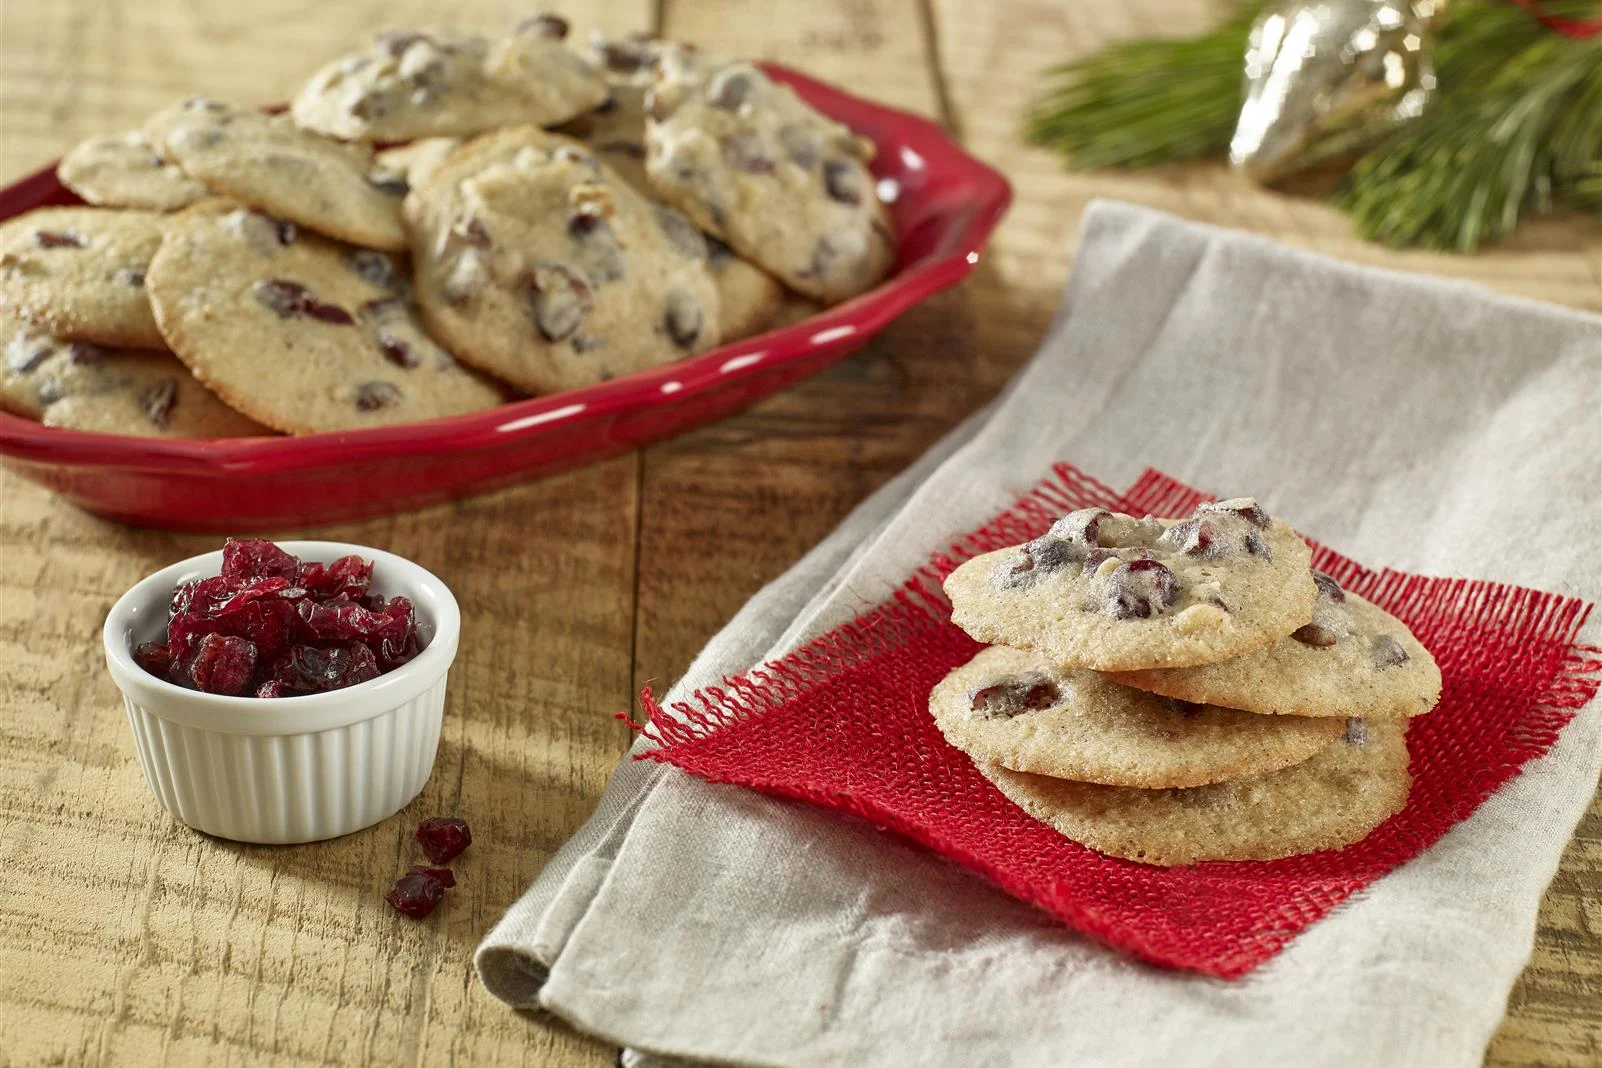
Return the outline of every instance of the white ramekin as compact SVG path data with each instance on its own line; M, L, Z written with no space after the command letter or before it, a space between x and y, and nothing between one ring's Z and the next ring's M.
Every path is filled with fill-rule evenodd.
M322 541L285 541L279 546L304 560L328 562L351 553L373 562L372 589L388 597L404 594L414 602L422 651L410 662L371 681L329 693L272 699L218 696L185 689L145 672L131 658L134 644L164 639L171 595L179 583L220 573L221 551L194 557L158 571L131 588L112 608L102 629L108 668L124 699L140 763L152 791L173 816L199 831L233 840L257 843L298 843L332 838L368 827L395 813L421 791L432 769L441 726L448 672L458 649L461 617L454 596L435 575L402 557L366 546Z

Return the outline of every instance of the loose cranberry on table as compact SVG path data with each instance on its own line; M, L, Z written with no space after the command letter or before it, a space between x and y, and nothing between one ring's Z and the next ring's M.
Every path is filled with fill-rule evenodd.
M133 649L134 660L147 671L179 685L209 693L273 698L331 691L368 681L409 661L419 653L413 604L405 597L388 598L370 588L373 565L353 554L328 563L301 561L269 541L231 539L225 544L220 575L181 584L173 593L166 642L146 642Z
M472 837L466 822L458 818L435 817L423 821L417 829L416 836L425 854L436 864L444 864L457 856L471 844Z

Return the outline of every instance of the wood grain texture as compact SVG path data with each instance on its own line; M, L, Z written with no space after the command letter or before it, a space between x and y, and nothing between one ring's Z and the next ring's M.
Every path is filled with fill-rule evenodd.
M1472 258L1390 253L1355 241L1339 215L1314 202L1244 188L1216 165L1130 175L1066 175L1053 157L1017 144L1016 122L1042 67L1119 37L1196 29L1209 17L1207 0L1136 0L1115 4L939 0L575 0L564 5L577 33L654 28L710 46L791 63L859 92L942 120L1013 179L1018 202L972 282L907 315L859 355L742 415L641 453L462 504L318 533L399 551L441 574L461 599L465 629L436 770L423 796L394 820L336 842L286 849L236 846L177 827L147 794L98 647L98 625L115 596L155 567L213 546L215 539L131 530L89 518L6 472L0 481L0 852L31 890L0 896L0 1064L610 1064L615 1052L549 1021L508 1011L479 988L469 961L478 939L592 808L628 739L609 714L628 707L643 682L663 689L750 594L797 559L857 502L997 389L1039 341L1067 273L1078 215L1090 196L1116 196L1357 260L1470 278L1516 294L1602 308L1602 228L1575 218L1531 227L1513 243ZM248 5L212 0L0 0L0 182L35 168L85 135L127 127L174 98L199 92L245 102L285 99L310 70L377 26L434 20L492 29L528 12L513 1L260 0ZM1535 952L1488 1058L1495 1065L1598 1065L1602 1056L1602 808L1593 806L1545 900ZM408 837L419 816L462 813L478 834L447 905L424 925L397 920L379 894L416 857Z

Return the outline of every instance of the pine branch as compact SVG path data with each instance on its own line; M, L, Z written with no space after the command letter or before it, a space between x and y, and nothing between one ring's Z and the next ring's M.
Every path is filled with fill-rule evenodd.
M1395 245L1416 245L1468 252L1511 231L1524 214L1550 211L1559 202L1602 208L1602 40L1572 40L1549 30L1508 0L1456 0L1438 33L1435 60L1441 95L1425 116L1387 138L1360 158L1335 195L1364 236ZM1073 170L1150 166L1215 156L1227 149L1241 101L1243 52L1251 24L1268 0L1244 0L1225 24L1195 39L1124 42L1049 71L1049 86L1026 123L1027 139L1062 152ZM1596 0L1548 0L1545 10L1577 18L1593 11Z

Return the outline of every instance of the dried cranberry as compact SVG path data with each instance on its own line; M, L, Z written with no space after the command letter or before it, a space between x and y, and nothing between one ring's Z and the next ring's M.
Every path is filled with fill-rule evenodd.
M354 319L349 312L335 305L310 300L301 309L302 314L326 323L337 325L350 325L354 323Z
M297 580L300 565L296 558L272 542L264 539L230 539L225 542L222 554L221 577L231 585L239 587L251 581L266 578L278 578L293 581Z
M1333 646L1338 642L1339 636L1330 629L1315 622L1300 627L1291 634L1292 638L1301 643L1318 648L1325 648Z
M366 180L374 189L386 195L398 197L405 196L410 190L410 185L406 177L398 173L383 172L385 173L369 173Z
M375 338L382 355L393 364L404 369L411 369L421 365L423 358L412 346L389 331L382 328L376 331Z
M1371 659L1375 670L1383 670L1389 667L1399 665L1409 660L1409 655L1400 643L1390 635L1378 635L1373 638L1371 644Z
M355 406L357 410L365 412L378 410L398 404L402 397L402 392L398 386L386 381L372 381L357 385L355 393Z
M297 314L337 325L350 325L355 321L348 312L337 306L324 303L316 299L308 288L300 283L285 279L273 279L255 283L252 291L257 300L285 320Z
M171 414L176 404L178 385L177 380L169 378L151 384L140 391L136 398L136 403L152 424L161 429L167 429L170 424Z
M597 37L592 42L592 47L600 53L601 62L609 71L622 74L634 73L651 64L652 58L649 50L636 40L607 40Z
M132 656L136 664L150 674L165 678L169 673L173 665L173 658L170 645L160 642L145 642L133 647Z
M823 169L825 188L829 196L839 202L850 205L858 205L861 200L861 188L855 169L849 164L843 161L827 161Z
M444 898L445 886L439 879L415 873L408 873L400 878L385 896L385 900L394 908L403 914L416 919L422 919L431 914Z
M774 161L766 154L761 141L756 135L747 130L724 136L721 142L723 156L733 166L747 173L772 173L775 169Z
M408 870L407 875L418 875L436 880L447 889L454 888L456 882L453 871L448 867L420 866L414 866Z
M1341 586L1330 576L1322 572L1314 570L1311 574L1320 595L1326 597L1335 602L1345 602L1345 593Z
M1106 611L1119 619L1150 617L1155 611L1171 606L1178 597L1178 583L1170 569L1156 560L1136 559L1121 564L1109 577L1109 588Z
M285 696L285 691L282 683L275 678L261 683L256 689L255 696L259 698L268 699L279 698Z
M558 15L547 13L539 13L524 19L516 27L516 32L558 40L564 40L569 32L569 23Z
M366 596L374 565L351 553L326 565L316 562L299 563L295 577L297 585L305 588L312 597L324 600L342 596L356 600Z
M699 303L691 296L678 289L667 295L663 321L669 337L681 349L693 348L700 336L703 324L702 312Z
M1087 548L1099 547L1100 528L1103 520L1110 517L1111 513L1101 509L1080 509L1060 517L1053 525L1050 532L1056 538L1074 543Z
M1198 516L1205 514L1227 513L1240 517L1258 529L1266 529L1269 524L1269 517L1253 498L1245 497L1212 502L1204 502L1198 505L1192 514Z
M286 693L317 693L346 688L377 678L380 673L374 654L366 645L354 644L347 648L320 648L304 645L293 646L275 665L274 676Z
M549 341L563 340L576 331L592 305L592 295L588 283L571 269L562 264L546 262L536 266L530 284L530 297L535 325L542 336Z
M662 205L655 205L654 209L659 227L676 253L692 259L703 260L708 259L708 242L701 233L687 218L677 211Z
M1029 675L1021 677L1001 680L973 691L970 695L970 711L985 717L1012 717L1027 711L1036 711L1051 707L1060 699L1059 690L1052 681L1040 675Z
M582 237L605 225L605 220L595 211L581 209L571 214L568 225L569 233L576 237Z
M288 246L293 244L298 236L298 229L295 223L285 219L273 218L272 221L277 239L281 246Z
M373 285L383 289L393 288L397 275L394 261L385 253L368 249L358 249L349 254L347 261L356 274Z
M751 75L744 71L724 72L715 79L709 90L707 99L713 106L732 111L737 110L754 96L756 85Z
M202 638L188 667L188 673L196 688L204 692L223 695L241 695L246 690L256 669L258 650L254 643L242 637L212 633Z
M463 852L472 842L471 832L465 821L452 817L434 817L423 821L415 833L425 855L436 864L445 864Z
M36 243L42 248L83 248L87 246L87 242L83 236L71 231L56 231L40 230L35 232Z

